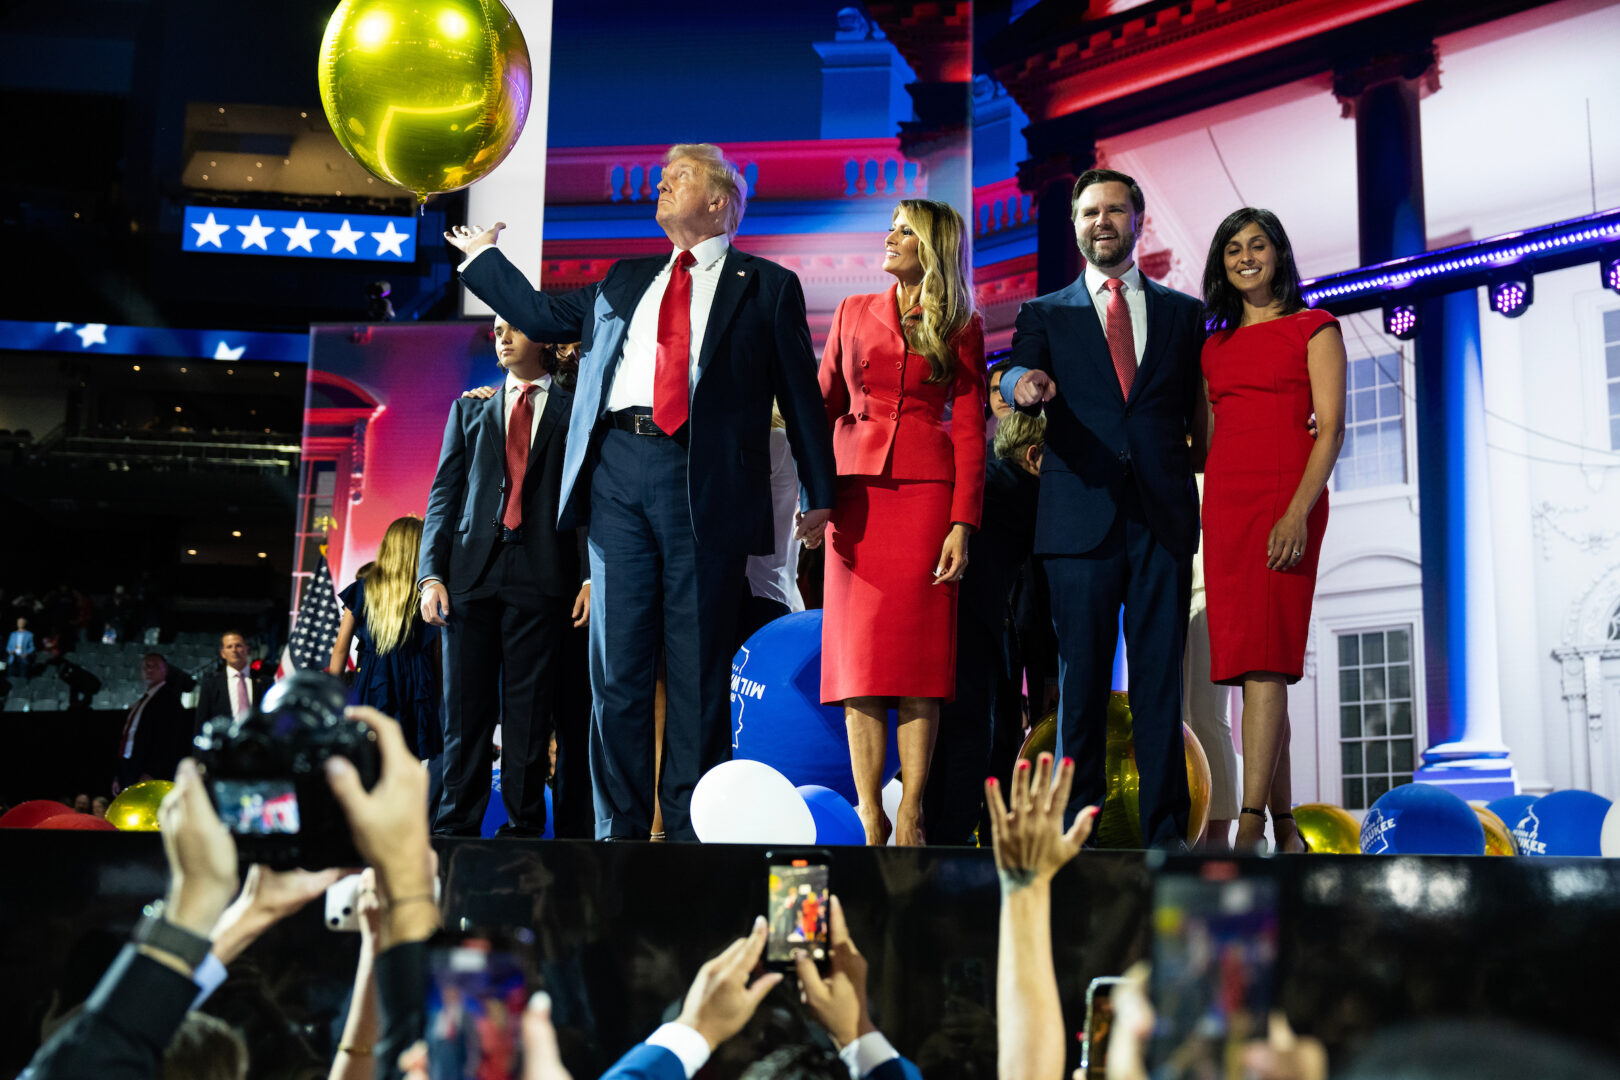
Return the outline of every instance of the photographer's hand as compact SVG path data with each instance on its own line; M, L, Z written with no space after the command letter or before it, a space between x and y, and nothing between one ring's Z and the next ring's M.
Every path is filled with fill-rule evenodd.
M830 932L831 960L829 974L823 978L813 960L802 949L795 952L795 965L800 984L800 999L824 1028L840 1050L863 1035L877 1030L870 1019L867 1002L867 962L850 937L839 899L835 895L831 897Z
M339 755L327 760L327 779L349 822L356 848L376 873L378 890L384 900L384 914L377 945L379 953L400 942L425 940L437 929L439 912L433 896L434 858L428 834L426 769L406 745L398 723L374 708L362 706L347 708L346 716L363 722L377 733L381 762L379 782L367 793L353 764Z
M765 997L784 977L774 971L748 982L765 948L767 933L765 918L758 917L749 935L736 940L725 950L702 966L692 984L677 1022L692 1028L705 1038L711 1051L742 1029Z
M164 797L158 812L163 844L171 873L164 918L175 925L207 937L238 888L236 844L209 799L194 761L188 758L179 763L174 788Z
M224 912L214 927L212 952L227 967L254 941L275 923L299 910L350 871L337 868L316 872L298 869L277 872L257 864L249 867L240 893Z

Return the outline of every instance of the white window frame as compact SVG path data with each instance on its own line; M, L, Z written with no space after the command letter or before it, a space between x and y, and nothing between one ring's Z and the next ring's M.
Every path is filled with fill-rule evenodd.
M1423 753L1428 747L1426 688L1426 669L1421 608L1352 614L1320 620L1321 645L1318 651L1317 664L1318 743L1317 747L1318 791L1322 801L1336 805L1343 803L1342 737L1340 733L1340 691L1339 636L1405 629L1411 634L1414 772L1421 766ZM1364 810L1349 810L1359 818Z

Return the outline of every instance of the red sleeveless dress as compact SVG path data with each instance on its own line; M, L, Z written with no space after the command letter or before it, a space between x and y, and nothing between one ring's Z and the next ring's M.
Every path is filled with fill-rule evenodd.
M1206 466L1202 521L1205 588L1211 651L1211 681L1236 685L1248 671L1283 673L1291 685L1301 678L1321 545L1329 514L1328 492L1324 490L1307 518L1308 539L1303 558L1293 568L1267 570L1266 551L1269 534L1294 496L1315 442L1306 427L1313 408L1307 362L1308 342L1317 331L1338 321L1328 312L1307 309L1278 319L1212 335L1203 348L1201 362L1215 416L1212 444Z

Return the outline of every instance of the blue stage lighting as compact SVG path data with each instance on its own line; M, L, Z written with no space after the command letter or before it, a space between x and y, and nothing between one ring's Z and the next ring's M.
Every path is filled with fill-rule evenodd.
M1386 333L1402 341L1412 340L1416 337L1419 329L1419 317L1416 305L1409 303L1387 304L1383 309L1383 320Z
M1487 285L1492 288L1505 276L1504 267L1519 275L1525 292L1524 304L1534 299L1530 281L1534 273L1551 271L1587 262L1603 253L1600 263L1608 287L1612 260L1620 254L1620 206L1591 215L1486 238L1305 281L1302 287L1306 303L1341 316Z
M1599 258L1599 268L1603 286L1616 293L1620 293L1620 245L1615 245L1601 250Z
M1508 318L1518 318L1529 308L1534 299L1534 277L1526 271L1511 271L1493 277L1488 286L1491 309Z

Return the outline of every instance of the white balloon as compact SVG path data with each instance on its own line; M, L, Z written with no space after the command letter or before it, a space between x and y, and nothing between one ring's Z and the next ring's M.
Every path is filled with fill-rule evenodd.
M903 794L901 778L897 776L882 789L882 803L884 811L892 825L898 818L898 813ZM895 831L892 828L887 841L887 846L896 846Z
M816 828L813 815L792 782L772 767L759 762L739 759L717 765L703 776L693 790L690 805L691 824L700 841L707 843L739 843L808 845L815 844Z
M1600 851L1603 857L1612 858L1620 858L1620 803L1615 803L1606 814L1600 835Z

